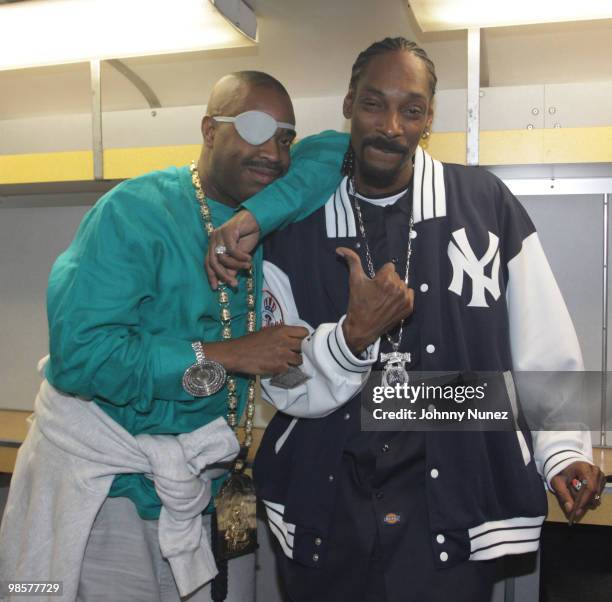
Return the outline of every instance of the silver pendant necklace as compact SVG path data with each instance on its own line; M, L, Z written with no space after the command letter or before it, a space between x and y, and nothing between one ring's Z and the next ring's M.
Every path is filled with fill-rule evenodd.
M391 353L381 353L380 361L385 363L381 384L383 386L391 386L408 384L409 378L406 363L411 361L411 353L403 353L399 351L403 333L404 319L400 324L397 340L393 340L389 333L384 334L392 349ZM349 197L354 201L361 236L364 242L365 253L368 273L371 279L375 277L375 272L360 206L355 190L354 179L349 178ZM414 221L411 212L409 227L404 283L408 286L410 262L412 251L412 236Z

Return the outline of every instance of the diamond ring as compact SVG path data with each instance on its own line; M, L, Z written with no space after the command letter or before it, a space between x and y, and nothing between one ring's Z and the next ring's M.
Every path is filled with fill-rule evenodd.
M215 245L214 251L216 255L222 255L226 253L227 251L227 249L225 245L217 245L216 247Z

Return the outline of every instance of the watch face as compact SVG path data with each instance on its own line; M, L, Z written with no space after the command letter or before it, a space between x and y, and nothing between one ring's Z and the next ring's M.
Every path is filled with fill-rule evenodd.
M214 371L209 367L211 366L204 364L206 365L196 365L190 375L191 380L195 386L206 386L209 381L215 376Z
M226 379L226 371L220 363L208 360L204 360L203 362L190 366L183 375L183 387L186 392L195 397L200 397L209 396L215 394L224 386Z

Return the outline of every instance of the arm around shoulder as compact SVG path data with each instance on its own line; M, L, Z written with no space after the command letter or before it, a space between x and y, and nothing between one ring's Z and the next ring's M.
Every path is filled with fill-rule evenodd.
M348 134L329 130L300 140L292 149L292 161L288 173L243 203L242 207L251 212L259 225L262 236L305 218L325 203L341 181L341 165L350 140Z

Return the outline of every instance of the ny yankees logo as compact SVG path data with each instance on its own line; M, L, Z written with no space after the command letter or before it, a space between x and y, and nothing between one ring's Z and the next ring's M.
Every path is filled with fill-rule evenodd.
M485 297L486 288L496 301L500 296L499 271L500 264L499 243L499 238L489 231L489 247L481 259L477 258L469 243L464 227L452 233L455 243L451 240L448 247L448 253L453 269L453 275L449 290L460 296L462 294L464 279L464 273L468 275L472 281L472 296L468 306L473 307L489 307ZM484 269L492 262L490 276L485 276Z

